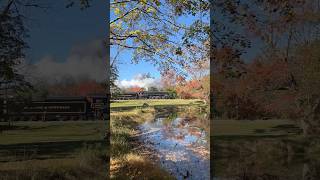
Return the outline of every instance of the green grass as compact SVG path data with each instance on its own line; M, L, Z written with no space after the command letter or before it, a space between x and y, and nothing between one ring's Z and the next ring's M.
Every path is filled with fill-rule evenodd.
M211 135L215 137L223 136L227 137L228 135L229 137L236 136L255 136L259 137L264 136L281 136L294 135L298 134L302 131L301 130L293 121L287 120L256 120L252 121L248 120L215 120L212 122Z
M139 99L137 100L121 100L115 101L111 103L111 108L131 107L139 107L143 106L144 103L146 103L150 106L175 106L194 105L198 105L204 103L200 100L194 99Z
M107 170L109 165L106 160L106 149L98 146L84 146L79 152L75 153L73 158L62 158L40 159L35 159L19 161L13 161L0 163L0 180L29 179L83 179L88 179L103 180L108 178L108 174Z
M99 140L103 139L103 136L106 131L107 122L101 121L64 121L42 122L23 122L21 121L12 123L12 127L8 130L3 130L0 136L0 144L3 145L25 143L23 144L30 143L51 142L72 141L82 141ZM8 123L2 123L1 125L5 125Z
M0 174L7 179L76 179L80 178L87 179L106 179L107 175L107 160L108 148L106 142L103 138L107 128L107 122L99 121L63 121L41 122L21 122L12 122L10 127L8 124L2 122L0 127L2 131L0 135Z

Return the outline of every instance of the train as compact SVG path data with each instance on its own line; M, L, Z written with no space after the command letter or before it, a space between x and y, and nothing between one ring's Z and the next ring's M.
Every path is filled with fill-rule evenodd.
M8 100L8 102L2 100L0 104L1 111L0 116L2 121L6 121L10 120L15 121L44 121L67 120L106 120L107 106L107 96L79 96L77 97L49 97L42 100L35 100L23 102L16 102Z
M62 96L52 96L45 98L41 100L31 100L22 102L17 102L10 99L6 101L0 98L0 121L6 121L10 120L15 121L37 121L76 120L106 120L108 110L107 99L107 95L89 95L85 96L68 97ZM172 99L169 92L159 91L144 91L140 92L132 92L117 94L118 95L111 94L111 100L120 100L143 99Z
M142 91L138 92L131 92L115 94L112 94L112 100L124 100L141 99L171 99L175 98L171 96L169 92L161 91Z

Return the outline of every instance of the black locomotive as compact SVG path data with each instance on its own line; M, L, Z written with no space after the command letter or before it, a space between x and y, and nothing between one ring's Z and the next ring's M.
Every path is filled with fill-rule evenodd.
M112 97L113 100L122 100L139 99L171 99L174 97L171 97L169 92L161 91L142 91L140 92L131 92L118 94L114 94Z
M0 99L0 121L6 121L10 120L17 121L44 121L67 120L106 120L107 114L107 95L87 95L89 96L73 97L49 97L45 99L39 100L35 100L23 102L10 101L10 99L6 101L4 99ZM144 91L142 92L133 92L115 95L111 96L113 100L119 100L142 99L171 99L169 92L158 91L156 92Z
M25 121L30 120L37 121L41 120L43 121L66 120L105 120L106 111L107 105L107 96L86 96L84 97L49 97L43 100L36 100L32 101L20 102L8 101L5 105L3 100L0 104L1 110L0 114L3 120Z

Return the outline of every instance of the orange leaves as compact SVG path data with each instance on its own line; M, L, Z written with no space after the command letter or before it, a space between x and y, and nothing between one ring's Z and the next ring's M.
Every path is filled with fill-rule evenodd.
M216 73L214 76L214 82L211 86L214 94L221 99L216 105L218 108L217 110L227 118L248 119L264 118L269 116L280 117L293 117L296 113L294 107L295 96L293 95L287 96L285 92L280 91L280 89L286 89L290 84L290 75L288 63L279 58L269 59L267 61L257 60L245 65L246 72L243 76L236 78L226 78L222 74Z
M144 91L144 88L143 88L137 86L133 86L135 87L131 87L126 90L129 92L139 92Z
M176 77L175 81L179 84L181 84L185 82L186 80L183 76L180 75L176 76Z
M273 61L265 63L266 62L261 62L255 61L249 66L249 70L247 78L247 80L250 84L254 85L254 88L259 89L263 89L267 90L276 89L287 85L288 84L289 74L288 64L286 62L279 60L273 60Z
M186 81L185 83L178 86L176 88L177 93L179 97L187 99L195 98L204 99L208 99L209 95L209 88L205 88L206 86L209 87L208 85L209 83L209 78L207 77L200 80L193 79L193 80Z
M49 94L53 95L70 96L84 96L90 94L102 94L106 93L106 89L103 84L97 82L92 80L86 80L88 81L83 81L66 85L62 85L60 84L49 87Z

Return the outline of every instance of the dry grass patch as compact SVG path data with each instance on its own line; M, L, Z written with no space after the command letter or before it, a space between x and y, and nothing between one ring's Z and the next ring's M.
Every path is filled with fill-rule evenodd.
M0 163L0 180L14 180L18 179L25 180L23 179L30 180L28 179L39 180L47 179L49 180L53 179L70 180L85 179L100 180L104 180L108 178L108 168L106 151L100 147L91 147L87 146L82 149L79 153L75 154L75 158L48 159L42 160L35 160L37 159L22 161Z
M111 179L160 179L167 180L176 179L172 177L172 176L152 162L141 156L133 153L128 153L130 154L127 154L121 158L113 159L111 159Z
M152 179L174 179L167 172L162 169L156 164L151 161L147 156L138 155L134 149L138 143L133 141L132 137L138 133L137 126L142 123L150 120L154 119L155 112L154 108L148 107L146 108L137 108L133 110L121 112L111 112L111 162L110 171L111 179Z

